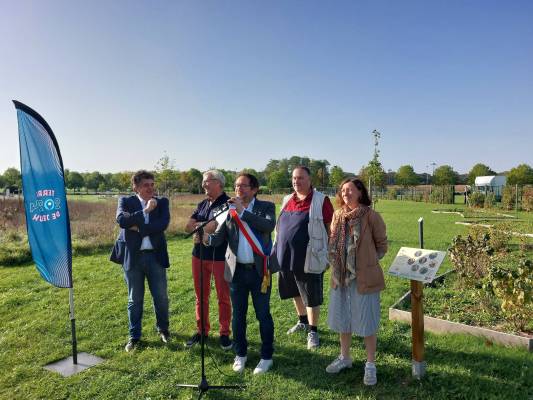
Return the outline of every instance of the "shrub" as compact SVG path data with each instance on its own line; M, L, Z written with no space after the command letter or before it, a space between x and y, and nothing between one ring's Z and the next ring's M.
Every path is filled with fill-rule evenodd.
M445 204L454 204L454 186L444 185L442 186L433 186L432 191L430 195L430 200L432 203Z
M452 245L449 249L451 260L457 272L462 279L460 281L463 288L471 287L476 289L482 285L481 280L487 273L491 264L491 257L494 251L490 243L490 235L486 232L476 229L465 238L460 235L456 236L452 241Z
M419 202L423 201L423 193L418 191L412 190L411 190L406 193L405 199L413 201Z
M487 193L484 198L484 208L492 208L495 206L496 202L496 198L494 193Z
M511 323L517 330L524 331L527 325L533 318L533 263L529 260L521 259L518 268L514 269L499 265L494 265L490 268L486 283L482 286L488 293L496 296L500 302L501 309L507 321Z
M13 265L22 264L31 261L31 254L28 243L26 233L24 227L20 227L16 228L11 228L8 230L0 232L0 265Z
M499 252L507 252L512 236L512 225L508 222L501 222L496 224L489 228L490 244L494 251Z
M470 205L473 207L483 207L485 202L485 196L483 193L479 192L474 192L469 195Z
M507 210L511 210L515 208L516 202L516 191L514 187L510 186L505 186L502 191L502 197L501 204L503 209Z
M396 200L398 195L399 195L399 191L397 188L393 187L388 187L386 193L386 198L389 200Z
M533 187L529 186L528 187L524 187L522 195L522 209L529 212L533 210Z

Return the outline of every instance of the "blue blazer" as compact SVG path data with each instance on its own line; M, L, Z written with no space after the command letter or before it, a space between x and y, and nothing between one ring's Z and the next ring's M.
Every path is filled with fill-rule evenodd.
M166 240L164 232L170 223L169 203L167 198L163 197L156 198L157 202L157 206L149 215L149 224L145 223L141 202L135 194L134 196L122 197L119 199L116 217L117 222L121 228L117 239L111 253L110 260L116 263L121 264L126 271L133 267L139 258L142 240L145 236L149 236L153 247L156 259L161 266L166 268L170 267ZM139 228L139 232L129 229L135 225Z
M228 246L226 251L224 279L228 282L232 282L236 269L239 238L239 229L237 224L232 217L228 214L225 223L219 225L214 233L210 235L212 246L219 246L224 240L228 240ZM257 230L261 234L263 243L267 243L271 241L271 233L275 228L276 223L275 210L275 206L272 202L255 199L255 201L252 212L244 211L242 218L251 228ZM263 275L263 261L262 257L254 253L254 259L256 270L261 278ZM277 272L278 269L272 269L273 265L269 261L268 268L273 272Z

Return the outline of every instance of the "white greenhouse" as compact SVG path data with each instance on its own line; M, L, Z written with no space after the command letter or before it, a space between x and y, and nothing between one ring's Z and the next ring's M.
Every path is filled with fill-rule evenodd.
M501 197L503 187L506 185L506 176L479 176L475 178L475 184L476 190L485 193L494 193L497 197Z

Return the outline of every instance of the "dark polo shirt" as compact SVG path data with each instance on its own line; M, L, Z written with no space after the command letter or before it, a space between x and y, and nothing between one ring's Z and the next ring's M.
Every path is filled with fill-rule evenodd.
M214 209L226 203L229 197L224 191L212 204L208 204L210 200L206 199L199 203L191 218L196 220L198 222L204 222L212 218ZM222 244L216 247L206 246L200 243L194 245L192 255L200 259L200 248L202 248L204 260L213 260L213 251L214 253L214 261L224 261L227 247L227 241L224 241Z

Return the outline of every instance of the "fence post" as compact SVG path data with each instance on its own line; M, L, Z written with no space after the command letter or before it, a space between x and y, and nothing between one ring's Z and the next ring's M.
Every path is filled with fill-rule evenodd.
M519 183L515 184L515 212L518 212L518 184Z

